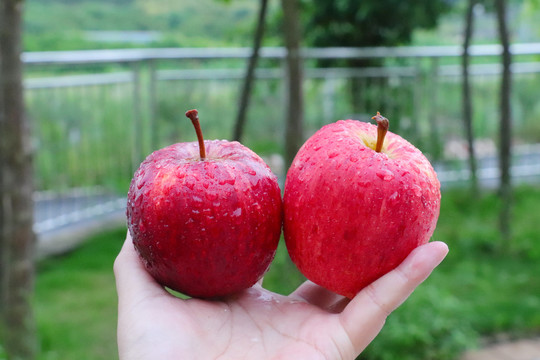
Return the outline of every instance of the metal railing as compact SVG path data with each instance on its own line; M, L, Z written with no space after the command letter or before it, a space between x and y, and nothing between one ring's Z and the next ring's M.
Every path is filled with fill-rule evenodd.
M247 59L253 51L249 48L146 48L142 49L131 49L64 51L23 53L22 60L27 65L59 64L108 63L126 63L152 60L207 59ZM308 48L302 49L301 54L304 59L332 59L401 58L427 58L458 57L462 55L463 49L459 46L403 46L399 47L375 47L353 48L332 47L322 48ZM496 43L488 45L472 45L469 50L470 56L498 56L502 54L502 47ZM540 55L540 43L528 43L526 44L512 44L510 50L513 55ZM260 58L285 59L287 49L279 47L267 47L260 50Z
M134 169L150 151L174 142L195 140L190 124L182 119L185 109L197 107L200 111L206 138L228 138L232 131L238 96L246 62L251 53L249 48L137 49L25 53L22 58L26 66L25 88L29 115L34 125L37 202L36 231L45 232L73 223L123 210L125 193ZM305 127L307 136L323 125L341 118L367 119L379 109L392 120L392 130L406 137L437 161L441 180L448 183L467 180L468 172L463 166L464 146L461 118L461 70L459 59L463 49L457 46L426 47L302 49L305 65ZM281 153L284 125L284 58L286 54L284 48L263 48L251 105L244 143L262 155ZM540 87L540 44L512 44L514 84L513 101L516 127L515 142L527 144L540 142L540 109L535 95ZM471 47L475 129L478 137L488 144L485 159L493 157L498 125L498 89L501 47L497 45L477 45ZM480 169L490 182L497 177L493 161L487 161L490 167ZM539 176L538 163L528 167L528 178ZM346 61L366 61L363 68L349 68ZM341 62L330 67L319 67L319 62L330 60ZM273 170L283 177L285 171L278 161Z

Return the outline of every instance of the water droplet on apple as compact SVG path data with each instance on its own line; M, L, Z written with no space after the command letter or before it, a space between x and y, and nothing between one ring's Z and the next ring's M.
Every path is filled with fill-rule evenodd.
M177 171L176 170L175 175L178 179L183 179L186 175L186 173L182 171Z
M143 179L141 180L139 180L137 185L137 189L139 189L139 190L145 185L146 181Z
M145 232L146 230L146 228L142 220L140 221L139 222L139 231L141 232Z
M422 196L422 190L419 185L414 184L412 187L412 189L414 193L415 196L420 197Z
M153 265L145 258L141 258L146 268L149 269L153 267ZM150 253L150 256L153 256L153 253Z
M192 212L194 214L198 214L201 212L199 210L193 209Z
M385 181L390 181L394 179L395 177L394 173L391 171L387 169L381 169L377 171L376 174L379 178Z
M237 208L232 214L233 216L237 217L241 216L242 212L242 209L241 208Z
M214 201L215 200L219 197L218 196L215 192L210 191L205 193L206 198L210 201Z
M357 179L358 177L357 184L361 187L366 187L370 185L370 181L362 177L366 174L362 174L359 172L357 172Z
M353 162L357 162L359 160L358 156L357 156L354 154L353 153L350 157L350 161Z
M261 179L259 177L255 176L250 176L249 179L251 187L256 187ZM247 188L246 187L245 192L248 192L252 189Z
M192 199L197 202L201 202L204 200L200 197L195 195L191 197L193 198Z
M235 180L234 178L231 178L227 179L221 179L219 182L220 185L231 184L229 185L233 185L235 184Z
M255 170L250 168L250 169L247 170L247 173L250 175L254 176L256 175L256 171Z
M328 158L332 158L337 157L340 153L339 151L335 150L333 151L332 151L328 154Z
M136 208L140 208L142 204L143 198L143 196L142 195L138 195L140 196L136 196L138 197L136 198L134 203L132 203L132 206L135 206Z

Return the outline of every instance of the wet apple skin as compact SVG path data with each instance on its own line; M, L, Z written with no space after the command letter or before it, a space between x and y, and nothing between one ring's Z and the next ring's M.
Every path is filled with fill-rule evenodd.
M282 207L281 194L276 177L260 157L238 142L212 140L205 142L207 158L201 161L197 142L175 144L152 153L141 165L135 174L130 186L127 209L128 227L136 249L150 274L162 285L193 297L210 298L226 296L250 287L262 277L274 257L281 231L282 221Z
M350 298L363 288L399 265L413 249L429 241L435 229L440 209L440 185L434 170L425 156L411 144L397 135L388 131L382 152L378 153L371 148L376 143L377 127L371 124L353 120L342 120L323 127L302 146L287 174L284 192L284 234L287 247L292 260L307 278L328 289Z

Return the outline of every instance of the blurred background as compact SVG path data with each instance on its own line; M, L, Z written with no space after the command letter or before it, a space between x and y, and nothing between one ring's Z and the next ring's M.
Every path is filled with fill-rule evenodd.
M206 139L237 139L265 158L283 185L288 165L300 145L321 126L340 119L369 120L378 111L390 119L390 130L413 142L433 162L443 189L441 214L434 239L447 242L452 250L446 260L400 309L390 316L384 329L360 359L461 359L466 352L495 342L537 337L540 333L540 212L540 41L540 0L428 0L409 2L390 0L258 0L150 0L1 0L6 10L11 2L23 4L20 42L26 133L32 152L31 220L37 240L24 255L36 260L26 287L29 306L15 322L23 325L3 329L6 334L0 342L0 359L8 359L9 339L25 337L19 359L115 359L116 355L116 300L112 264L125 236L125 198L131 177L141 161L154 150L179 141L195 141L195 133L183 112L197 107ZM282 243L265 281L265 287L285 295L304 280L290 261ZM6 59L9 12L4 11L1 53ZM9 269L9 242L4 235L1 267ZM8 152L9 127L3 127L4 155ZM4 269L3 296L10 293ZM0 229L10 219L0 216ZM3 312L13 314L5 301Z

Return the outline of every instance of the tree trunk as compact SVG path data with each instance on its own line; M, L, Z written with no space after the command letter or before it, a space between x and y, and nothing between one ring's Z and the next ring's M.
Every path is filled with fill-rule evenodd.
M473 10L477 0L468 0L468 3L466 13L464 39L463 44L462 67L462 77L463 81L462 86L462 101L463 119L468 148L468 160L471 177L471 190L474 197L478 192L477 163L474 142L474 136L472 114L472 99L471 88L469 78L469 67L470 61L469 50L473 29L474 17Z
M35 238L33 231L32 175L31 152L29 128L24 112L21 54L22 0L1 0L0 5L0 254L1 258L0 269L0 335L9 359L15 360L24 359L34 359L36 354L35 328L30 302L33 291L34 272L33 253Z
M254 38L253 49L248 65L242 89L237 117L233 135L233 140L240 141L243 135L244 127L246 120L246 116L249 105L254 78L256 65L259 57L259 52L264 34L268 0L261 0L256 30Z
M502 60L503 68L500 93L500 131L499 135L500 147L500 172L501 176L500 185L500 193L502 204L500 215L500 229L506 246L508 246L511 234L510 222L511 214L512 192L511 176L510 171L512 130L511 125L511 62L510 43L506 17L506 0L495 0L499 35L503 50L502 53Z
M287 51L286 62L286 110L285 159L287 169L289 167L303 142L303 92L302 87L303 83L302 62L300 51L300 22L299 5L298 0L281 0L284 17L284 38Z

